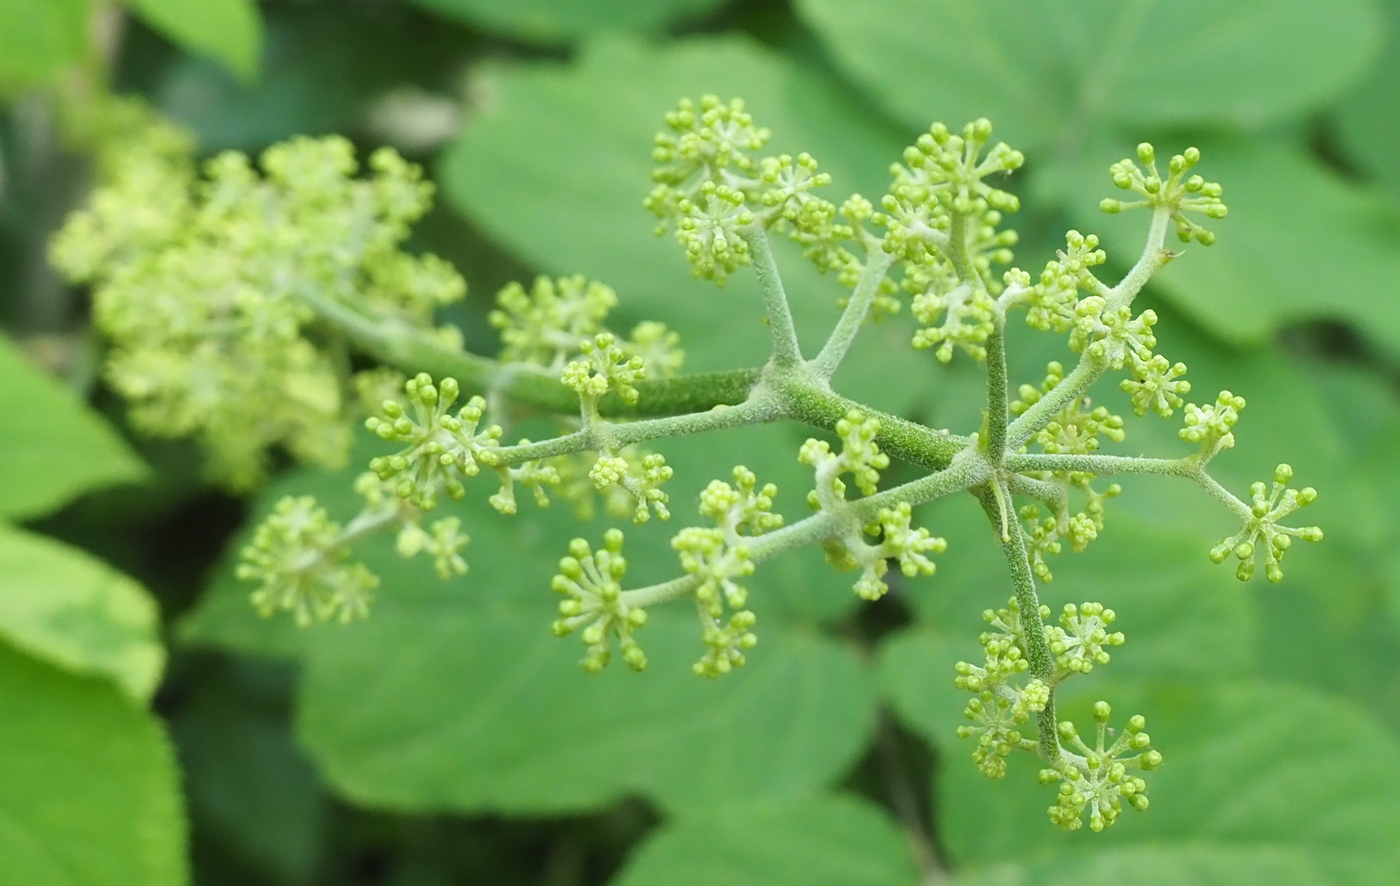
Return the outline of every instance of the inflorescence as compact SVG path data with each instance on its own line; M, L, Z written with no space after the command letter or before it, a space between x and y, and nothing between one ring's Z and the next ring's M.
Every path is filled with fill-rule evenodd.
M468 539L458 516L425 519L484 473L500 484L487 500L502 515L516 514L521 487L542 507L562 496L582 515L669 519L671 467L646 445L669 436L790 418L835 432L835 440L808 438L796 456L814 471L807 516L788 524L774 508L778 490L742 466L706 487L697 506L703 522L673 535L679 575L664 583L628 589L623 531L607 528L600 548L573 539L552 583L561 596L555 634L582 636L586 670L602 670L615 654L636 671L648 661L637 639L651 606L686 597L695 603L702 649L693 672L713 679L743 664L758 642L748 583L762 561L804 544L821 544L834 567L858 572L852 591L870 601L891 592L891 564L905 580L932 574L946 541L915 525L918 505L965 489L979 496L1010 568L1015 594L1004 609L986 611L982 664L958 663L955 685L972 693L959 735L977 739L973 759L981 773L1000 779L1014 751L1038 755L1043 783L1060 785L1050 818L1064 828L1111 826L1124 806L1147 808L1146 773L1162 763L1138 715L1113 731L1107 702L1094 705L1094 744L1056 717L1055 694L1063 681L1093 672L1124 642L1113 611L1094 601L1063 607L1055 624L1035 591L1064 547L1080 552L1103 532L1107 502L1122 491L1104 475L1157 472L1196 481L1240 519L1240 529L1209 552L1215 563L1234 557L1242 581L1262 562L1269 581L1282 579L1281 559L1294 540L1320 541L1321 529L1281 524L1317 497L1313 488L1292 489L1288 464L1242 502L1206 473L1212 459L1230 447L1245 399L1227 390L1205 406L1187 402L1186 366L1157 353L1156 313L1132 305L1149 278L1176 256L1163 245L1166 231L1208 247L1216 236L1197 220L1225 217L1221 186L1193 173L1201 155L1194 147L1170 158L1163 179L1150 144L1111 168L1112 183L1137 199L1103 201L1106 213L1143 208L1152 215L1146 249L1116 285L1102 279L1109 260L1096 235L1068 231L1063 249L1036 274L1010 266L1017 235L1002 224L1020 201L1001 185L1025 160L980 118L956 132L936 123L892 165L890 189L876 201L854 193L837 203L820 196L834 182L810 154L761 156L770 135L738 100L681 101L653 144L654 186L644 204L676 239L697 276L718 282L756 262L775 350L746 397L693 406L706 377L682 377L678 335L651 320L622 335L606 326L618 294L578 275L504 287L488 320L502 338L497 361L463 354L456 329L434 326L434 310L463 296L466 287L448 263L402 250L410 225L426 211L432 187L392 150L374 152L364 178L345 139L296 139L266 150L258 164L230 151L196 168L191 138L136 104L113 101L100 150L100 187L53 241L54 263L72 279L93 285L96 322L113 344L104 372L132 405L133 422L152 434L200 436L218 478L244 488L258 481L273 447L306 461L334 464L346 454L356 403L368 403L365 427L391 447L355 482L365 506L343 526L309 497L284 497L253 533L238 569L260 613L291 612L299 624L364 617L379 579L351 556L354 543L370 533L396 528L399 553L428 555L443 578L465 573ZM986 365L989 402L982 427L966 438L920 428L836 398L828 381L862 323L902 312L905 301L918 325L911 343L946 363L960 353ZM813 361L803 360L767 242L775 233L797 242L806 258L849 290L831 338ZM1185 413L1180 437L1194 449L1178 459L1135 459L1100 454L1125 438L1124 420L1085 391L1112 370L1136 415ZM1012 387L1006 373L1004 323L1019 308L1030 328L1066 335L1077 366L1050 363L1041 382ZM513 434L507 380L523 377L565 391L578 410L549 409L558 434L537 443ZM420 373L419 353L491 367L469 393L457 379ZM345 340L377 342L397 365L351 373ZM881 491L890 448L930 469L917 479ZM660 419L619 418L640 403Z

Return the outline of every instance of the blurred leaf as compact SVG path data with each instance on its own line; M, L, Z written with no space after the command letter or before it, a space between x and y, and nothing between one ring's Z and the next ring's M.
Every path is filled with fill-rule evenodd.
M171 728L179 744L196 832L203 826L283 882L305 882L320 857L329 804L310 763L295 744L283 711L273 710L259 694L268 675L240 661L223 673L199 681L193 699L178 715Z
M489 102L444 156L440 172L447 198L493 237L542 270L555 273L583 273L616 287L626 319L659 319L680 331L692 371L758 364L767 358L768 342L761 301L751 271L740 271L723 290L692 278L682 250L671 239L654 235L655 219L640 205L650 188L651 144L664 116L681 97L710 93L743 97L758 121L774 131L771 153L810 151L836 179L830 197L838 201L853 188L883 194L889 162L899 156L902 139L871 118L823 75L749 42L732 38L677 42L659 50L616 37L588 43L575 67L547 64L519 65L482 75ZM921 384L890 385L891 376L913 380L927 375L931 360L906 346L890 348L879 333L861 343L838 379L838 389L878 406L903 412L922 393ZM804 347L814 353L836 318L841 288L832 277L820 275L784 240L776 249Z
M256 151L273 142L297 135L347 134L353 137L359 129L368 104L381 93L410 84L439 88L438 80L456 67L471 45L460 31L437 22L427 23L400 4L279 3L265 6L265 34L257 81L242 80L207 58L186 55L172 64L155 89L160 109L196 132L203 151L230 149Z
M684 612L658 608L638 638L650 658L646 674L633 674L618 662L600 675L588 675L577 664L582 648L577 639L550 636L546 608L494 605L488 602L412 606L385 601L373 618L338 634L320 634L308 662L298 716L301 735L332 786L355 802L398 809L540 813L583 809L639 791L679 810L741 799L783 799L810 794L832 782L856 759L872 728L873 702L862 670L850 652L805 630L759 623L760 644L744 668L714 683L691 675L690 665L700 651L697 626ZM552 563L518 563L538 588Z
M0 634L20 649L68 671L109 676L137 702L148 703L159 681L166 656L159 639L159 615L155 601L141 585L81 550L35 534L9 529L0 524Z
M0 336L0 415L5 416L0 428L0 516L30 518L52 510L79 493L109 485L146 479L146 468L138 458L99 416L78 400L71 391L30 364L8 340Z
M181 886L186 882L185 829L176 768L166 739L154 717L140 710L106 681L67 675L13 651L0 642L0 785L0 854L5 882L32 886Z
M557 43L576 37L602 31L630 29L655 29L704 14L723 4L725 0L594 0L514 0L506 4L493 0L410 0L420 6L496 32L534 42Z
M1372 2L1347 0L1329 5L1324 14L1306 0L1240 0L1224 5L1206 0L1085 0L1068 6L1023 0L801 0L798 10L832 50L837 60L894 116L921 129L938 119L953 127L979 116L989 116L1015 145L1027 149L1065 146L1100 124L1169 125L1210 123L1252 126L1307 110L1351 84L1364 70L1379 48L1381 25Z
M840 795L815 797L798 804L763 807L723 807L701 817L688 817L669 825L640 846L613 884L617 886L887 886L912 886L919 878L900 833L883 813L863 801Z
M949 854L969 867L964 883L1060 883L1131 873L1133 883L1169 886L1204 883L1361 886L1391 884L1400 876L1400 852L1393 838L1395 821L1400 820L1400 744L1352 705L1307 690L1266 684L1166 684L1078 692L1065 713L1085 723L1090 700L1107 697L1121 714L1144 712L1154 743L1167 758L1163 768L1149 777L1150 810L1142 814L1127 809L1119 823L1101 834L1058 831L1043 815L1053 790L1037 785L1029 767L1012 768L1004 784L988 783L967 760L952 759L938 786ZM994 858L1012 865L979 873L975 866Z
M90 4L84 0L5 0L0 6L0 88L41 84L58 73L65 67L80 60L86 54L86 30Z
M1380 56L1366 77L1340 101L1337 111L1338 133L1344 152L1371 176L1390 187L1393 194L1400 195L1400 5L1390 1L1387 5L1389 23L1388 38Z
M1309 318L1348 321L1369 341L1393 358L1400 354L1400 213L1390 204L1351 185L1289 144L1256 140L1231 140L1202 143L1201 175L1223 184L1229 217L1209 224L1219 237L1212 247L1189 246L1152 284L1211 334L1236 344L1261 344L1282 326ZM1137 212L1108 217L1097 210L1098 200L1115 192L1107 176L1108 164L1132 152L1126 139L1115 148L1099 144L1086 153L1087 158L1062 185L1062 196L1081 229L1101 232L1117 249L1114 257L1125 266L1138 254L1147 219Z
M193 52L214 57L245 79L252 80L257 74L262 35L262 24L256 0L125 0L135 12L148 24L179 45Z

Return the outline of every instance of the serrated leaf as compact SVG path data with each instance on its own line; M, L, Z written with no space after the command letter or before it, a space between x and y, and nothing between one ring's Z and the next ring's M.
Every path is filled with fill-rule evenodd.
M639 847L612 886L881 886L912 886L919 878L901 834L884 814L867 803L844 795L815 797L797 804L762 807L724 807L704 816L687 817L669 825Z
M399 809L537 813L584 809L639 791L673 809L702 807L740 799L782 799L811 794L835 780L854 760L870 735L874 704L861 668L851 653L809 631L760 624L760 643L744 669L712 683L689 673L701 649L694 621L682 612L658 608L638 638L649 656L648 672L638 675L617 664L600 675L588 675L576 664L582 651L577 639L549 635L547 608L467 603L424 606L384 604L371 620L335 634L321 634L308 660L299 709L299 732L332 786L356 802ZM521 564L522 571L541 572L534 564Z
M186 882L185 831L177 773L168 742L154 717L136 707L107 681L68 675L16 652L0 642L0 775L0 854L5 882L30 886L182 886Z
M1006 784L989 784L970 765L950 767L940 785L940 804L948 823L944 836L951 855L969 866L967 882L1028 883L1082 881L1096 873L1133 870L1135 881L1158 886L1226 882L1368 886L1392 883L1400 873L1400 857L1393 839L1394 822L1400 817L1400 743L1352 705L1301 688L1262 684L1163 684L1154 686L1078 688L1065 713L1085 722L1089 700L1108 697L1118 712L1145 712L1153 741L1167 759L1163 768L1149 777L1150 808L1144 813L1129 811L1104 834L1058 832L1043 816L1051 797L1024 766L1008 773ZM979 875L975 868L993 858L1014 863L1016 868Z
M769 154L809 152L835 177L828 196L838 202L855 189L876 196L887 188L887 168L902 150L901 138L845 97L822 75L747 41L734 38L684 41L657 50L616 36L587 43L577 65L538 64L514 66L482 74L490 101L443 157L440 173L447 198L494 238L540 269L555 273L584 273L616 288L623 319L657 319L681 331L688 369L699 370L761 364L768 355L768 333L753 272L741 269L724 289L693 279L681 248L671 238L654 235L655 219L640 205L650 188L652 138L678 99L710 93L743 97L757 120L774 131ZM837 380L837 389L880 407L902 412L922 393L920 384L890 385L889 378L925 378L933 361L904 344L894 349L868 334ZM841 288L832 277L819 275L785 240L775 247L804 348L814 354L836 319Z
M610 0L514 0L508 4L489 0L411 0L417 5L489 30L535 42L555 43L596 32L627 29L652 30L676 22L698 17L721 5L724 0L631 0L621 3Z
M214 57L245 79L251 79L257 74L262 35L262 23L256 0L126 0L136 14L152 27L179 45L193 52Z
M161 676L166 655L159 639L160 620L156 603L141 585L81 550L38 535L0 526L0 635L17 647L67 671L108 676L138 703L148 702Z
M1020 0L802 0L798 12L832 50L837 61L887 109L910 126L922 128L939 119L953 127L980 116L989 116L1016 146L1031 150L1082 139L1084 130L1112 124L1152 125L1227 124L1251 126L1304 111L1346 88L1363 72L1379 48L1381 24L1372 3L1354 0L1329 5L1324 16L1305 0L1240 0L1224 5L1203 0L1144 0L1128 3L1111 0L1085 0L1069 5Z
M84 56L86 48L86 26L90 5L84 0L8 0L0 5L0 88L41 84Z
M73 393L29 363L9 340L0 336L0 428L0 517L31 518L52 510L78 494L101 487L142 480L146 475L146 466L99 416L78 400Z

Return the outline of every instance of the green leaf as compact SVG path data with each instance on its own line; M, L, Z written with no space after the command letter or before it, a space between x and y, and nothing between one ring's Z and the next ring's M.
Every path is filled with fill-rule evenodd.
M83 57L86 51L86 29L90 5L86 0L8 0L0 5L0 89L41 84Z
M0 854L5 882L31 886L181 886L186 882L185 829L176 768L168 742L154 717L138 708L106 681L68 675L20 654L0 643L0 778Z
M1085 882L1098 874L1133 871L1133 882L1158 886L1205 883L1270 883L1282 886L1383 886L1400 877L1400 854L1393 838L1394 822L1400 819L1400 743L1351 704L1295 687L1260 684L1167 684L1137 688L1079 688L1065 713L1086 723L1089 700L1108 697L1118 711L1145 713L1154 744L1166 757L1165 767L1149 776L1150 809L1143 813L1129 812L1104 834L1059 832L1043 816L1050 796L1025 767L1009 772L1006 784L990 784L968 762L950 767L940 785L940 807L948 824L943 836L951 857L969 866L967 883ZM1012 870L977 872L991 858L1013 863Z
M815 797L793 805L722 808L704 816L684 818L664 828L636 851L612 886L888 886L912 886L919 878L901 834L886 816L866 802L840 795Z
M284 711L283 685L290 687L292 668L279 664L257 663L231 658L223 668L205 670L171 725L179 746L194 827L215 837L266 872L278 875L278 882L307 883L323 851L330 802L304 752L297 748Z
M210 56L217 59L242 77L250 80L257 74L262 35L262 23L255 0L127 0L133 11L152 27L179 45L193 52Z
M230 149L256 153L271 143L298 135L325 135L333 133L363 133L367 106L375 99L408 83L433 84L460 59L464 39L459 29L440 26L425 29L421 13L402 4L278 3L264 6L265 32L257 79L249 82L207 57L185 55L173 61L163 73L154 98L160 109L195 132L202 153Z
M160 620L156 603L141 585L83 551L35 534L0 526L0 635L22 650L68 671L109 676L139 703L148 702L160 679L166 655L159 639Z
M1378 348L1394 359L1400 352L1400 299L1388 297L1400 272L1400 211L1380 197L1362 191L1285 141L1241 140L1201 141L1200 174L1223 185L1229 217L1209 224L1219 238L1210 248L1191 246L1155 278L1152 285L1213 335L1239 345L1256 345L1266 341L1282 326L1303 320L1326 319L1348 322ZM1107 217L1097 209L1099 199L1116 194L1107 176L1108 164L1131 154L1133 141L1125 139L1114 147L1099 144L1085 152L1087 158L1063 186L1062 196L1082 230L1102 232L1117 261L1125 267L1139 253L1147 217L1138 211ZM1163 154L1186 146L1161 144Z
M82 492L110 485L145 480L146 467L109 426L63 386L30 364L10 341L0 336L0 413L5 419L0 424L0 517L23 518L35 517L52 510Z
M494 0L411 0L417 5L499 33L535 42L556 43L587 34L611 30L635 29L655 30L672 23L698 17L721 5L725 0L629 0L623 3L612 0L514 0L506 4Z
M856 759L872 728L873 703L864 674L851 652L808 631L759 622L760 644L742 670L713 683L691 675L690 664L701 652L697 626L683 611L657 608L638 638L649 656L648 672L638 675L617 664L600 675L589 675L576 665L583 649L577 639L550 636L546 608L492 605L493 582L466 589L462 603L412 606L386 601L370 620L336 633L321 633L307 662L298 714L301 735L329 782L345 796L359 803L405 810L537 813L582 810L638 791L674 809L702 807L739 799L782 799L810 794L835 780ZM543 573L552 563L517 563L523 573Z
M1036 149L1081 139L1085 130L1104 124L1151 125L1222 124L1253 126L1308 110L1350 85L1363 72L1379 48L1381 23L1371 2L1347 0L1329 5L1324 15L1306 0L1237 0L1226 5L1203 0L1145 0L1128 4L1114 0L1083 0L1070 6L1021 0L801 0L798 11L832 51L837 61L889 111L912 127L924 128L937 119L955 127L978 116L988 116L1017 148Z
M829 196L838 202L854 189L877 196L887 188L889 162L898 158L904 141L849 98L824 75L742 39L687 40L659 50L616 36L587 44L577 65L535 64L506 68L483 76L492 99L443 157L440 174L448 200L471 217L489 235L544 272L586 274L616 288L624 320L657 319L680 331L692 371L761 364L767 357L769 337L753 273L744 269L722 290L692 277L682 249L669 237L654 235L655 219L640 205L650 188L652 138L679 99L710 93L743 97L758 121L773 130L770 153L810 151L834 178ZM926 378L933 359L908 347L908 336L881 332L863 337L837 380L837 388L874 406L903 412L922 394L920 384L890 385L889 378ZM820 275L785 240L775 248L805 351L814 354L838 316L837 302L845 293L833 277Z
M1392 194L1400 195L1400 6L1390 2L1388 38L1379 59L1362 82L1342 98L1337 109L1338 136L1345 153L1371 176L1391 189Z

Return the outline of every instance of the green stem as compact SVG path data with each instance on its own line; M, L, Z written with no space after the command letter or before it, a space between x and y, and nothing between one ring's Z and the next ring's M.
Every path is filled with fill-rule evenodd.
M821 379L829 379L836 371L855 339L868 314L877 293L896 257L877 244L869 247L867 253L867 263L843 313L822 350L811 363L812 368Z
M1153 213L1144 249L1138 260L1126 276L1112 290L1111 307L1116 307L1130 303L1152 277L1174 257L1174 253L1164 248L1165 239L1169 225L1171 212L1168 207L1155 207Z
M624 446L665 438L773 421L783 418L784 414L776 405L765 399L746 402L733 407L721 406L709 411L620 423L603 421L581 430L544 441L505 447L493 453L497 460L491 466L509 467L534 460L562 455L584 450L615 450Z
M760 225L744 228L743 235L748 245L754 268L765 303L772 341L772 359L776 366L784 368L800 365L802 359L795 328L779 270L772 252L767 230Z
M1101 362L1092 358L1086 353L1075 368L1057 385L1027 410L1010 423L1007 433L1006 446L1013 451L1018 449L1048 423L1055 413L1062 409L1096 381L1105 368Z
M894 457L933 471L942 470L950 464L955 454L969 445L968 438L933 429L868 407L820 388L799 378L777 377L770 382L778 392L788 416L811 426L829 429L853 410L878 419L881 427L876 439L883 451Z
M562 415L575 415L579 405L578 395L560 381L556 373L523 364L508 364L446 346L426 334L399 323L370 318L343 304L317 293L303 292L298 296L323 322L339 330L358 349L408 373L426 372L436 377L454 377L467 391L492 391L520 405ZM612 392L599 402L599 413L605 417L660 416L704 411L719 405L732 405L744 402L762 374L759 369L741 369L639 381L636 386L641 396L636 406L627 406Z
M850 502L845 513L822 511L795 523L754 538L748 543L749 557L756 564L791 550L842 535L849 530L851 522L862 523L873 519L881 508L902 502L917 505L986 483L990 472L985 459L965 456L946 469L869 497ZM693 593L700 581L694 576L688 575L658 584L623 592L622 598L630 605L648 606L683 598Z
M1194 477L1199 470L1191 458L1171 459L1101 455L1049 454L1032 453L1009 456L1006 462L1007 469L1016 473L1043 472L1076 472L1100 475L1131 474L1151 474L1190 477Z
M1027 556L1021 531L1017 529L1000 539L1004 556L1011 575L1015 597L1020 610L1031 675L1039 679L1051 688L1050 700L1037 717L1039 754L1048 764L1054 764L1059 756L1059 743L1057 734L1054 691L1055 687L1055 661L1045 638L1039 600ZM997 519L989 488L980 498L990 518Z
M993 330L987 341L986 363L987 375L987 438L984 449L998 465L1006 458L1009 414L1008 375L1004 334L1005 316L998 311L993 311Z

